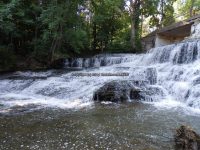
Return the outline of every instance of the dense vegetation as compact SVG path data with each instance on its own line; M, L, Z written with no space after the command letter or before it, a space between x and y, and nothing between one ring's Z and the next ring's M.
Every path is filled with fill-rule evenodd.
M24 68L39 67L47 67L54 60L60 58L91 55L102 52L139 52L142 50L141 45L141 36L151 31L144 28L144 24L148 24L151 29L159 28L170 24L175 21L174 15L174 9L173 5L177 0L94 0L14 0L0 0L0 70L13 69L17 67ZM187 9L190 16L198 12L199 8L199 1L187 0L180 9L180 14L183 10Z

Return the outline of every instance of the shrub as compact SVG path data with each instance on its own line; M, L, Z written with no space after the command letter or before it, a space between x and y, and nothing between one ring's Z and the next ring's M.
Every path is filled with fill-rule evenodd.
M15 67L16 63L16 58L13 52L14 51L12 51L5 47L0 47L0 71L5 70L9 70Z

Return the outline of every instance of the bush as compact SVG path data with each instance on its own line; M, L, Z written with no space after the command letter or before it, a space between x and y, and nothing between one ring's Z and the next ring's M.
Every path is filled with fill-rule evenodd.
M118 42L117 44L117 42L109 45L106 51L108 52L115 53L121 53L126 52L124 53L129 52L131 52L131 47L130 42L126 41L125 41L122 43Z
M12 51L5 47L0 47L0 71L3 71L13 69L16 65L16 58L13 52L14 51Z

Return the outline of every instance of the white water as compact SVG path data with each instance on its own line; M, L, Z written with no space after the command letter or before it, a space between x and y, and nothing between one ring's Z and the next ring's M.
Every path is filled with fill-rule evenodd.
M163 90L166 96L158 96L156 95L152 98L156 101L151 103L160 108L181 107L188 111L200 112L200 41L191 41L162 47L158 48L152 49L146 54L137 55L123 54L107 56L97 56L91 59L84 60L80 58L72 61L77 65L71 67L99 67L97 68L84 69L81 71L59 74L55 74L54 71L40 72L39 73L33 72L18 72L11 76L19 76L16 78L1 77L0 82L0 112L9 112L13 107L26 106L32 107L34 105L33 109L44 107L62 108L64 109L89 107L93 105L92 96L93 98L93 93L107 82L114 80L145 80L148 78L152 78L156 77L157 82L153 86L158 87ZM129 76L100 76L101 73L129 73ZM149 75L147 70L150 68L156 71L155 73ZM84 76L75 76L75 73L84 73ZM99 76L92 76L91 73L98 73ZM68 61L67 66L68 68L70 66Z

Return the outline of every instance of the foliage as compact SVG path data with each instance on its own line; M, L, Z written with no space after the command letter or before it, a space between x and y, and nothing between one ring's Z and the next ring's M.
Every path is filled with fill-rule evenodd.
M14 53L10 50L5 47L0 47L0 72L2 68L3 69L7 70L11 68L13 69L15 66L16 59Z
M93 47L94 49L98 49L102 51L106 50L108 47L108 45L112 45L113 40L115 40L117 33L121 30L126 27L124 22L123 21L125 18L126 13L125 15L123 4L124 6L124 1L122 0L95 0L97 1L92 1L93 15L92 19L92 23L93 29L92 28L93 38Z
M14 57L24 58L25 61L30 58L45 65L49 65L55 59L60 57L81 56L90 53L94 54L107 51L112 52L125 52L130 51L134 47L135 52L141 51L141 39L143 31L148 31L142 27L147 18L148 19L150 28L159 28L170 24L175 21L173 15L174 11L173 3L177 0L93 0L29 0L0 0L0 45L1 49L0 54L1 61L0 62L1 68L7 65L11 67L8 62L14 63L16 59ZM199 7L199 0L194 2L193 11L196 12ZM188 0L181 9L189 8L192 0Z
M184 16L186 18L196 15L200 13L200 0L187 0L185 1L181 0L177 0L178 10L178 15L180 16Z
M156 27L158 28L169 25L175 22L174 13L174 9L173 5L176 0L153 0L151 1L145 1L143 7L143 15L146 17L150 17L150 22L149 22L151 27Z

